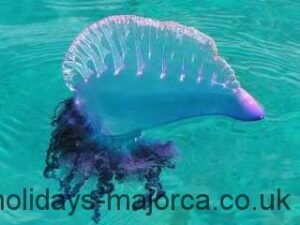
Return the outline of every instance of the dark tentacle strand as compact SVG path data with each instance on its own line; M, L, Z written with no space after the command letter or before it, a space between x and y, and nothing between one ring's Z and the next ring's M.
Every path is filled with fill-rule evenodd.
M47 153L44 174L45 178L53 178L58 180L65 200L73 197L78 194L81 188L90 177L97 177L97 183L95 188L91 193L91 197L94 204L94 214L92 218L96 224L99 222L101 217L100 210L103 196L114 191L114 184L117 182L125 182L126 178L134 176L145 181L146 199L156 200L165 194L160 179L160 175L163 168L174 168L174 159L177 153L176 150L171 142L162 143L158 141L151 141L140 138L136 141L130 140L127 143L115 140L111 145L111 140L105 143L105 136L100 136L93 124L81 111L79 107L72 98L61 103L57 109L52 122L54 128ZM132 209L138 209L142 205L136 204ZM119 151L125 148L129 151ZM148 207L147 204L142 207ZM63 202L56 202L60 204Z

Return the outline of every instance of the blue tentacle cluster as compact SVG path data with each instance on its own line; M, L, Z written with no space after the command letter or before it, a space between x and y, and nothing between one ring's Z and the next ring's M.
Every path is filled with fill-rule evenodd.
M130 177L135 177L145 181L145 199L157 199L165 194L160 179L160 175L163 168L175 168L174 160L177 154L176 150L171 142L164 143L157 141L151 141L141 138L132 141L109 144L105 143L104 138L95 132L92 121L85 117L76 106L74 99L70 98L61 103L56 111L52 124L54 127L51 138L50 145L47 151L46 162L44 173L45 178L53 178L59 181L63 196L65 196L64 201L59 201L54 204L63 204L66 199L74 197L89 178L93 177L97 177L97 184L91 194L94 204L94 211L93 220L97 223L100 219L100 209L101 205L99 200L106 194L113 192L115 184L119 182L123 182ZM147 207L148 202L137 202L131 207L135 210ZM126 151L119 150L126 147Z

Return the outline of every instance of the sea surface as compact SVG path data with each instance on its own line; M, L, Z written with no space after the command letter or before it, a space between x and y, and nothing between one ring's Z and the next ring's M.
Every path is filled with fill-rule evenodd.
M213 203L218 203L218 197L227 193L235 196L242 193L251 196L251 203L259 200L258 196L262 193L276 193L277 188L281 189L283 194L290 194L288 201L291 210L282 209L274 211L252 210L213 210L209 211L187 210L178 207L174 210L154 210L153 216L146 216L144 212L102 210L102 219L100 224L121 225L129 224L152 225L300 225L300 219L300 12L300 1L290 0L220 0L216 1L204 0L151 0L20 0L16 1L0 0L0 193L5 196L14 193L20 194L23 188L33 188L35 193L43 192L47 187L54 191L59 189L55 181L45 179L42 174L45 162L45 156L51 133L50 123L56 106L71 95L64 83L61 68L61 64L64 54L74 37L86 26L107 16L121 14L132 14L164 20L172 20L193 27L214 38L218 46L219 54L229 62L235 71L242 86L260 101L266 110L265 120L254 122L242 122L223 117L203 117L171 124L147 131L147 135L161 138L174 140L180 150L180 157L175 170L167 170L163 172L162 179L167 193L190 194L206 193L210 195ZM92 212L78 209L72 217L65 211L43 211L35 210L0 210L0 225L20 224L25 225L79 225L92 224L90 217ZM132 184L128 186L143 189L142 184ZM120 191L130 189L124 184L119 187Z

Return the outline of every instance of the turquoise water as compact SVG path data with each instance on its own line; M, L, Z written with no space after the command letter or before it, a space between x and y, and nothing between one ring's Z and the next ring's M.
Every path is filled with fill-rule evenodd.
M162 178L166 191L170 193L209 193L214 200L223 193L235 194L244 193L254 197L261 193L273 193L278 188L291 195L289 201L291 210L272 211L250 210L215 211L205 212L179 210L155 211L151 217L145 216L143 212L113 211L103 211L102 224L131 224L194 225L241 224L245 225L284 224L295 225L300 224L300 132L300 77L299 73L300 57L300 2L286 0L268 1L202 1L139 1L135 0L87 1L80 0L54 1L46 0L34 1L30 0L14 1L2 0L0 4L0 171L1 178L0 194L19 193L23 187L32 188L37 192L41 192L48 187L57 191L57 182L44 179L42 175L45 155L51 132L50 123L54 108L71 94L64 85L61 70L61 61L72 39L86 26L106 16L120 14L133 14L167 20L174 20L186 25L193 26L214 38L217 43L220 54L232 65L243 87L251 92L265 107L268 116L262 121L246 123L220 117L204 117L173 124L148 131L149 136L175 140L181 152L181 158L175 171L165 171ZM91 212L78 211L70 218L66 212L46 211L18 211L0 211L0 224L23 224L27 225L44 224L89 224ZM125 190L129 192L142 186L135 184L119 186L119 191Z

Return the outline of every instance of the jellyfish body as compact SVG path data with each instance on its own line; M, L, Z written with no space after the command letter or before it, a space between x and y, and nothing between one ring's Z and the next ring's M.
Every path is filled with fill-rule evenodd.
M136 16L113 16L104 19L88 27L76 37L67 52L62 66L66 85L73 93L73 97L63 102L58 109L53 120L54 129L47 154L45 176L59 179L65 198L72 198L89 177L94 176L98 178L97 186L93 192L95 203L94 221L97 222L100 218L98 199L113 191L115 182L125 180L130 176L141 177L145 179L146 196L150 196L150 200L159 198L164 192L159 176L163 168L173 168L177 153L175 146L170 141L148 140L140 136L143 130L186 118L207 115L225 115L239 120L250 121L262 119L264 115L263 110L253 97L240 86L229 64L219 56L213 39L193 28L183 26L174 22L163 22ZM57 171L67 167L67 174L58 175ZM132 208L144 208L138 203ZM76 176L77 183L73 183Z
M74 41L67 52L63 64L64 78L68 87L75 92L76 97L81 104L101 120L102 124L112 135L125 134L138 129L145 129L185 118L206 115L224 115L243 120L258 120L264 116L263 110L251 95L241 88L230 65L217 54L216 45L212 39L195 29L183 26L174 22L161 22L146 18L134 16L113 16L100 21L86 28Z

